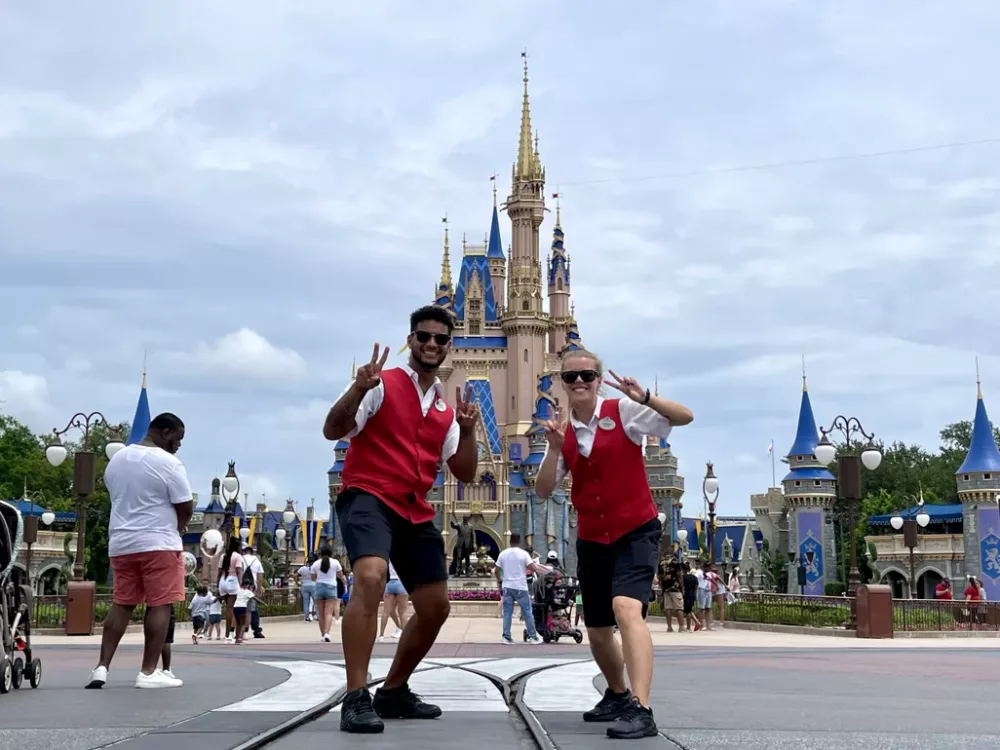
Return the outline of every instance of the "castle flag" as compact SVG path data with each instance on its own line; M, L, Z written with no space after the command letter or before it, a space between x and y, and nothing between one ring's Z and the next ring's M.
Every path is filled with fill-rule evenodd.
M151 419L146 387L146 375L144 370L140 394L137 405L131 428L126 444L130 445L141 442L145 437L149 427Z

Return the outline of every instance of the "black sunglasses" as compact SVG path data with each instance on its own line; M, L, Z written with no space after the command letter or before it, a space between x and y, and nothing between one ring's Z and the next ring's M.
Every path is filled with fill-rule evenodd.
M579 377L584 383L591 383L598 377L598 373L594 370L582 370L580 371L565 371L561 372L561 378L564 383L569 384L575 383Z
M429 332L420 330L422 331L414 331L413 334L418 342L422 344L426 344L433 338L436 344L440 346L445 346L450 342L452 337L448 334L438 333L433 334Z

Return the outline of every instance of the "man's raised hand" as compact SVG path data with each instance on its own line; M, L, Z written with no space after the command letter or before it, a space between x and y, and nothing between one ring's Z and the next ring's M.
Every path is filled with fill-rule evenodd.
M463 389L460 385L456 387L456 420L460 428L468 429L474 426L479 415L479 410L478 406L472 399L472 392L471 385L467 385L466 396L463 398Z
M364 393L378 386L381 382L381 372L386 362L389 355L389 348L386 347L379 358L380 346L377 342L374 344L373 353L370 362L358 368L356 373L355 386Z

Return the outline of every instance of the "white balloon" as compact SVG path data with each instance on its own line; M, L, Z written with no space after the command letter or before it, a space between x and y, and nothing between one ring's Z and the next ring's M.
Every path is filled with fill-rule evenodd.
M202 534L200 545L203 552L208 556L213 558L222 554L223 550L223 537L220 531L216 529L208 529Z
M197 559L191 552L185 551L183 557L186 575L192 575L197 569Z

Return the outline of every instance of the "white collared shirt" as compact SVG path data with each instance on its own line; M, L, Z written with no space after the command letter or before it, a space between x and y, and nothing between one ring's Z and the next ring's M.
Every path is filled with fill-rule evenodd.
M384 399L384 383L380 382L376 387L368 391L363 398L355 417L356 427L344 439L349 439L360 433L369 419L381 409ZM399 367L409 375L412 382L421 401L422 412L425 417L430 409L439 398L444 400L444 387L440 380L436 378L432 387L425 392L421 388L418 379L418 375L407 363ZM456 454L459 442L460 432L456 419L453 413L453 419L446 436L442 450L442 460L447 461ZM345 388L345 393L352 387L353 381Z
M664 439L668 438L672 428L670 420L648 407L626 397L619 399L619 414L622 425L627 435L635 444L642 446L645 436L650 435ZM571 413L570 425L575 432L579 454L584 457L589 457L594 444L604 398L598 396L593 416L587 424L578 421ZM557 463L556 476L556 486L560 485L568 473L564 458L560 452ZM546 456L550 447L546 444Z

